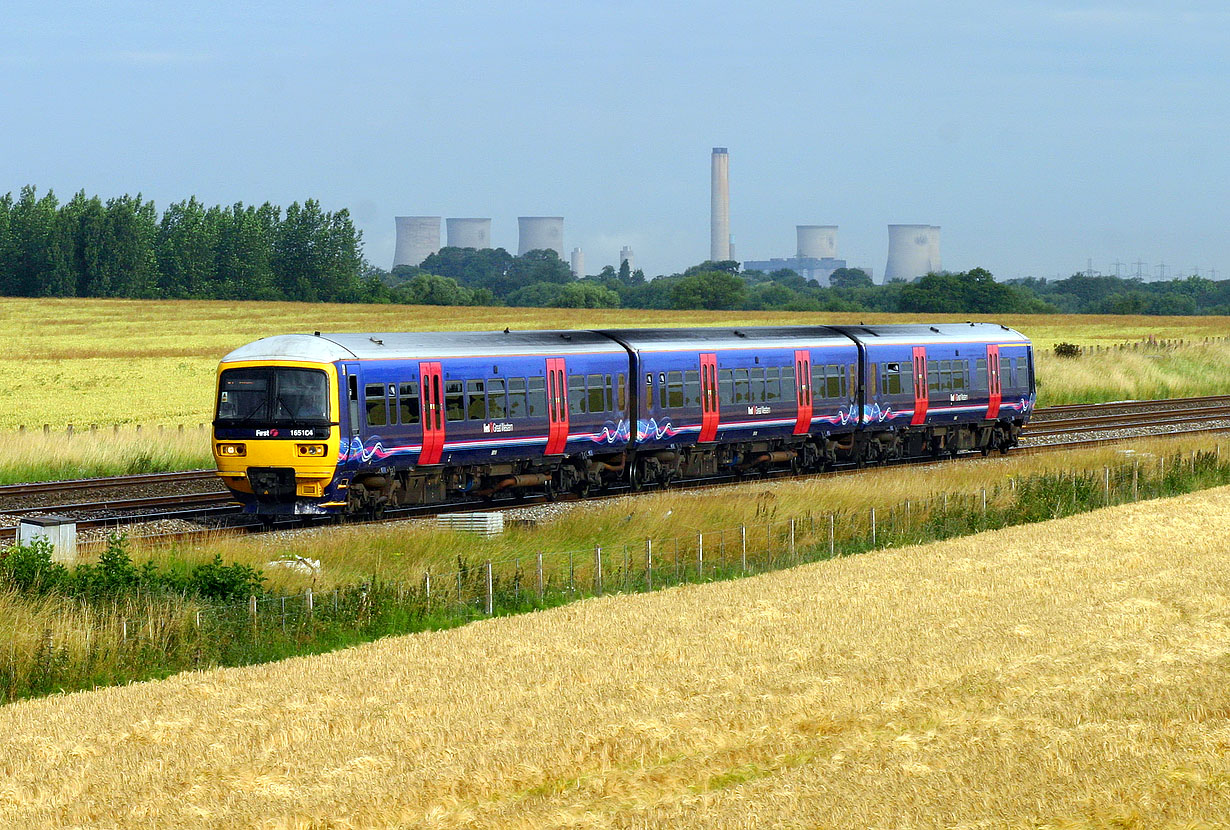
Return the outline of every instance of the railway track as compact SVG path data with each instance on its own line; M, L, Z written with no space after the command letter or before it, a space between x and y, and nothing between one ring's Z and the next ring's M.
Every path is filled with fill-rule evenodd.
M55 514L75 517L79 530L109 528L168 519L212 520L239 513L228 492L220 489L191 494L182 492L133 497L123 492L153 487L172 488L206 485L217 480L213 470L184 471L0 486L0 516L15 520L28 515ZM1188 428L1151 434L1212 433L1230 432L1230 396L1207 397L1050 407L1036 410L1024 437L1028 441L1013 453L1052 452L1116 442L1142 436L1126 435L1079 438L1104 432L1179 426ZM388 510L387 521L452 512L510 509L545 499L528 499L484 505L475 501ZM748 479L724 479L676 482L677 487L719 486L743 483ZM183 538L218 531L217 526L200 530L150 535ZM80 500L55 503L20 504L29 500L41 501L80 493ZM0 527L0 545L15 540L16 527ZM595 498L609 498L627 495L626 488L614 488ZM1218 421L1227 424L1201 429L1198 424ZM783 471L765 478L782 479L791 475ZM232 523L233 529L244 529L259 525ZM298 526L298 520L274 525L278 527ZM839 474L857 472L853 467L834 471ZM114 493L114 497L99 496L99 491ZM1030 443L1038 439L1055 439L1045 443ZM932 461L912 461L916 464L943 463Z

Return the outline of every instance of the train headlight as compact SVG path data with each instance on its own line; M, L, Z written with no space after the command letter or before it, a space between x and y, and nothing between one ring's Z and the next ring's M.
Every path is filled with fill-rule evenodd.
M297 444L297 454L302 457L324 457L326 453L326 446L322 444Z
M237 457L246 455L246 445L242 443L219 443L217 446L217 451L220 456Z

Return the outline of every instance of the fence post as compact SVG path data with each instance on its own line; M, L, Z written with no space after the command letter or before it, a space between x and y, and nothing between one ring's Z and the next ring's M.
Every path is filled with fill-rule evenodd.
M1106 505L1110 505L1110 483L1109 466L1104 466L1104 500Z
M986 489L984 486L981 490L981 511L983 516L986 517L987 507L987 498Z
M121 622L121 638L123 642L126 642L128 638L128 627L126 617Z
M545 595L545 588L543 566L543 554L539 551L536 555L536 576L538 597L541 601Z
M594 576L595 588L595 592L598 596L602 596L603 590L602 559L602 550L601 546L595 546L595 571Z
M652 562L652 540L647 538L645 544L646 568L646 590L653 591Z
M747 539L746 526L741 524L740 527L741 553L741 569L743 574L747 574Z
M312 589L310 587L306 589L305 596L305 601L306 611L309 617L313 615L314 607L314 598Z
M492 615L493 611L493 586L492 563L488 560L485 566L486 587L485 606L485 611L488 616Z
M829 515L829 539L830 557L835 556L835 514L831 513Z
M257 619L257 599L255 595L251 595L249 601L249 610L254 628L256 627Z
M574 578L575 574L574 565L574 556L572 550L569 553L569 591L570 595L575 595L575 583Z
M876 547L876 510L873 506L870 510L870 535L871 547Z
M703 580L704 574L704 557L703 536L703 532L698 534L698 579Z
M1133 495L1133 502L1138 501L1139 494L1138 485L1139 462L1136 462L1133 467L1132 491Z
M427 605L430 606L431 596L431 575L429 570L424 573L425 597Z
M792 563L796 561L796 520L791 517L789 525L789 552Z
M201 626L201 612L198 608L195 613L195 626L198 630Z

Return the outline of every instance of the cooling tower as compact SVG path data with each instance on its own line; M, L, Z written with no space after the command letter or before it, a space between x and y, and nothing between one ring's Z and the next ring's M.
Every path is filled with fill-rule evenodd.
M634 256L633 250L628 245L621 248L619 257L621 267L624 262L628 263L629 271L635 270Z
M519 242L518 255L522 255L531 250L548 249L554 250L562 261L563 255L563 217L519 217Z
M429 256L438 252L440 245L440 216L402 216L395 218L396 238L393 268L402 265L418 266Z
M932 245L938 259L938 228L928 225L889 225L889 249L884 278L886 282L897 278L911 279L924 275L932 270Z
M838 226L805 225L796 225L798 250L796 255L800 258L812 258L817 259L836 258L837 254L836 241Z
M729 205L729 155L726 147L713 148L711 159L711 252L709 257L711 261L723 261L731 259Z
M939 244L940 226L930 226L929 233L929 272L938 272L942 270Z
M571 270L574 276L579 279L585 276L585 266L584 253L580 247L575 247L571 254Z
M446 218L447 242L448 247L482 249L491 249L491 219L487 218Z

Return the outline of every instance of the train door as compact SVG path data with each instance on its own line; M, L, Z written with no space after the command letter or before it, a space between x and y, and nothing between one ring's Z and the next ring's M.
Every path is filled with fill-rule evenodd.
M699 442L710 442L715 440L720 417L720 404L717 379L716 352L699 355L700 365L701 399L702 409L702 424L699 438Z
M987 360L986 360L988 379L989 400L986 418L991 421L997 419L999 410L1002 400L1002 391L1000 375L1000 366L999 345L987 344Z
M914 346L912 352L914 403L914 412L911 421L911 425L925 424L928 410L928 383L926 349L921 346Z
M440 464L445 437L445 419L443 393L442 368L440 362L424 362L419 364L422 408L421 418L422 434L422 446L419 458L419 464Z
M797 407L796 425L792 434L799 435L808 433L813 415L813 393L811 381L811 367L810 350L795 350L796 403Z
M566 446L569 429L569 412L565 358L548 358L546 362L547 382L547 405L549 425L548 438L545 454L554 455L563 453Z

